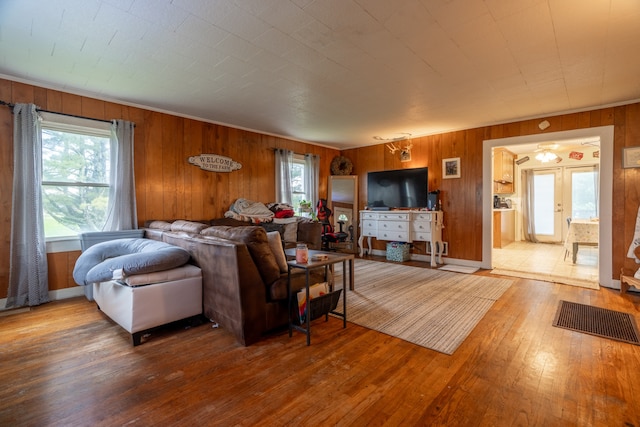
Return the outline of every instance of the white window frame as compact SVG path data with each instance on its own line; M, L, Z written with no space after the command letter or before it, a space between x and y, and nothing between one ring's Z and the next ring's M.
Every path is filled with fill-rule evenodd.
M111 123L107 122L76 117L47 112L40 112L41 121L40 126L42 131L49 130L101 137L111 138ZM47 247L47 252L63 252L75 250L80 250L80 244L79 237L76 235L47 237L45 234L45 239ZM75 186L89 185L89 183L50 182L43 180L42 185ZM109 188L108 178L106 185L103 183L97 185ZM90 186L97 186L91 182Z
M302 199L306 200L307 196L306 179L306 174L308 173L303 155L297 154L293 154L293 160L292 165L300 165L303 169L303 180L302 184L303 188L303 192L294 192L292 188L292 204L294 196L302 196Z

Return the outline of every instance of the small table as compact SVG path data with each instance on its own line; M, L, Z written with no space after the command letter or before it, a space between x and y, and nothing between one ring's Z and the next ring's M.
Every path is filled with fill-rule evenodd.
M331 311L331 313L343 318L343 328L346 328L347 312L346 304L347 292L347 270L349 272L349 289L354 291L354 263L355 255L346 253L335 253L311 250L309 252L309 260L306 264L297 263L295 259L287 261L288 267L288 272L287 291L289 307L289 335L291 338L293 329L295 329L305 333L307 338L307 345L310 345L310 326L311 318L310 313L309 286L310 270L317 268L325 268L325 280L328 276L329 268L337 263L342 262L343 266L343 309L342 313ZM291 271L296 268L304 270L306 276L305 280L306 298L307 304L306 327L295 324L292 317ZM285 250L285 254L289 257L295 257L295 248ZM323 260L313 260L313 256L319 254L328 256ZM347 269L347 260L349 264L349 269Z
M571 221L569 228L565 245L565 249L572 252L572 260L574 264L576 263L579 244L596 245L599 243L599 221L581 220L576 219Z

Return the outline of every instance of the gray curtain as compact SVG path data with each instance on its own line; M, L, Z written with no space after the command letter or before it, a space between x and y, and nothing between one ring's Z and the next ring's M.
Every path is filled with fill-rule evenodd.
M275 155L276 165L276 202L279 203L292 204L292 195L290 173L290 167L293 162L293 151L282 149L276 149Z
M307 172L305 178L306 200L312 201L312 207L316 205L319 199L318 189L319 185L319 172L320 156L313 154L305 154L305 169Z
M534 187L533 170L527 169L522 171L523 194L522 195L523 221L523 231L525 240L535 243L538 242L535 231L534 196Z
M49 302L48 287L48 270L44 229L41 186L42 178L42 138L36 106L32 104L15 104L14 109L14 162L10 250L10 260L9 283L6 307L33 306Z
M137 217L135 187L134 170L134 123L122 120L113 120L111 127L111 139L110 143L111 159L111 165L108 209L107 216L103 231L131 230L137 228Z

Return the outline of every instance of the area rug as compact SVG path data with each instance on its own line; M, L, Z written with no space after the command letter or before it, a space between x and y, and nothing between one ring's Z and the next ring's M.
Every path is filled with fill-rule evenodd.
M491 272L491 274L514 277L537 280L568 285L590 289L599 290L600 286L598 282L588 280L557 276L543 273L529 273L495 268Z
M451 264L446 264L438 268L440 270L448 271L467 274L471 274L477 272L479 269L475 267L463 266Z
M554 320L553 326L629 343L637 345L640 345L640 341L634 319L630 314L622 312L561 300Z
M357 259L355 263L355 290L347 293L347 321L381 332L448 355L453 354L495 302L512 285L512 280L475 275L461 274L431 269ZM337 265L335 280L338 285L342 283L341 269Z

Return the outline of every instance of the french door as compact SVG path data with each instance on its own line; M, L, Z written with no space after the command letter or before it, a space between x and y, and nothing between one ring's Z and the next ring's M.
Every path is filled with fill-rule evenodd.
M556 168L535 170L533 174L534 184L534 217L536 238L541 242L555 243L562 242L568 230L568 218L575 219L588 219L598 217L599 193L598 184L599 180L597 164L592 166L580 167Z
M535 234L539 242L556 243L561 242L563 238L563 201L562 172L561 168L537 170L533 171L534 211L534 220Z

